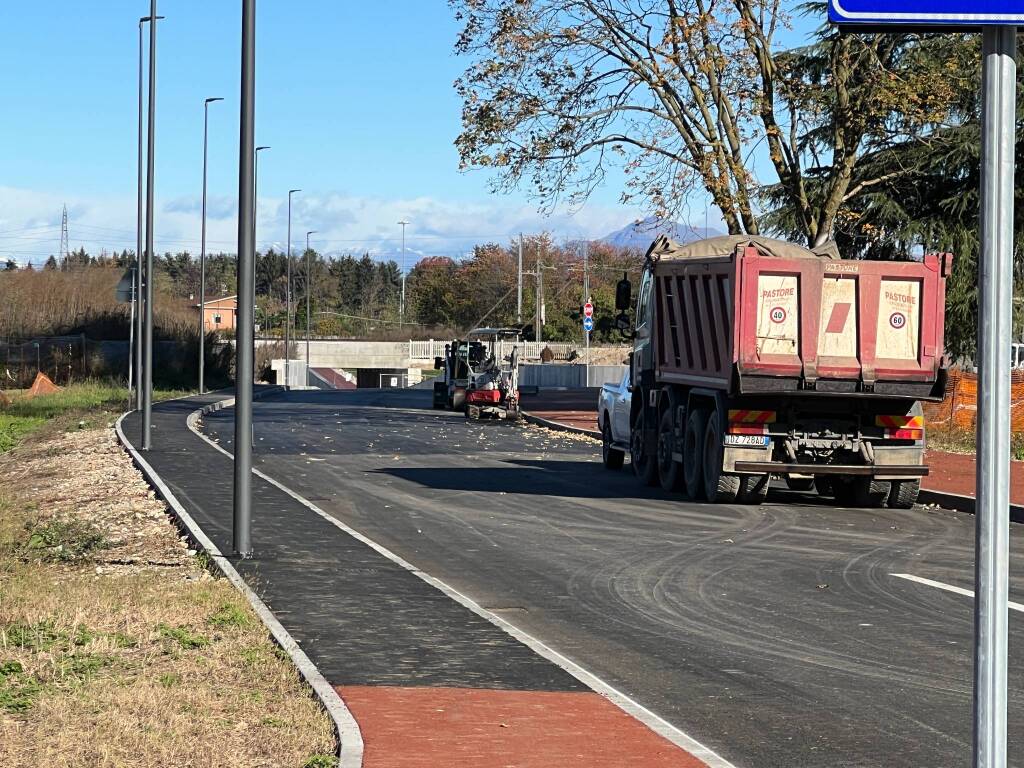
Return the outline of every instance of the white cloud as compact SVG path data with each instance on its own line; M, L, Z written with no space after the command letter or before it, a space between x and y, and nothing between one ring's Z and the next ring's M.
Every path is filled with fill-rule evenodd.
M549 232L557 239L599 238L641 216L640 212L619 207L589 206L572 215L541 216L531 206L506 203L498 197L469 202L429 198L383 199L332 193L300 193L293 197L292 224L293 249L304 246L306 230L318 231L311 239L317 249L330 254L369 252L377 256L395 257L401 250L401 227L396 222L407 219L407 247L409 254L462 256L481 242L509 243L519 233ZM68 205L71 249L82 246L91 253L135 248L136 200L134 194L121 197L77 197L0 186L0 259L41 262L59 250L61 208ZM181 197L157 202L155 242L157 252L187 250L198 253L200 240L200 198ZM208 200L207 251L237 251L237 204L231 198L219 197ZM287 238L287 197L260 196L257 247L283 247Z

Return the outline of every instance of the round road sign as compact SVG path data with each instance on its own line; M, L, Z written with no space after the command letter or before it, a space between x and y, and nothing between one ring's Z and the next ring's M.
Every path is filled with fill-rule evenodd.
M594 312L594 308L592 302L588 302L584 304L584 313L585 317L589 318L593 316Z
M787 315L786 309L780 306L776 306L770 310L770 318L773 323L781 324L786 321Z
M903 328L906 324L906 316L900 312L894 312L890 317L889 322L893 328L898 330Z
M593 330L594 324L592 317L589 316L584 318L583 325L584 330L588 332Z

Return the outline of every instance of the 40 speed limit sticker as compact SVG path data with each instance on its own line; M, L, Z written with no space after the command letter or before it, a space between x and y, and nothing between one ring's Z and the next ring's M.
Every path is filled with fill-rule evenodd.
M788 316L785 308L779 306L771 308L769 315L772 322L778 324L784 323Z

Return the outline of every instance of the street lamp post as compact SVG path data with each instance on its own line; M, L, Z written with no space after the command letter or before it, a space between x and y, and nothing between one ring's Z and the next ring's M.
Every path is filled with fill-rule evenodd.
M144 227L143 144L144 135L143 70L144 55L143 32L143 25L151 20L148 16L139 19L138 27L139 35L138 58L138 113L137 172L137 238L135 280L135 298L138 305L134 320L134 351L135 387L136 409L141 412L143 405L143 399L141 383L143 356L142 344L143 334L143 313L142 309L143 289L143 231ZM158 21L164 16L156 16Z
M406 227L409 222L403 220L398 222L402 227L402 279L400 309L400 326L404 322L406 298L406 267L405 244L405 233Z
M271 149L271 146L257 146L254 151L253 199L253 215L252 228L253 250L252 276L253 278L253 322L255 325L255 313L256 299L255 295L256 287L257 258L258 250L256 243L257 234L258 206L258 175L259 153L262 151ZM255 334L254 332L253 347L254 360L255 358Z
M308 231L306 234L306 247L305 251L306 261L306 365L308 370L310 363L310 326L311 322L310 303L311 285L312 287L311 274L311 255L309 243L309 238L311 234L316 234L316 231ZM308 372L307 374L307 385L308 383Z
M286 294L285 351L285 385L286 389L290 388L290 341L292 280L291 269L291 228L292 194L302 191L299 189L290 189L288 193L288 209L286 261L287 265L286 273L287 277Z
M149 32L148 113L146 204L146 247L144 297L144 311L145 315L143 368L140 381L143 387L142 410L142 450L149 450L151 444L153 361L153 301L154 291L153 264L154 234L153 230L154 216L155 138L156 56L156 23L150 23ZM150 0L150 20L159 19L157 13L157 0Z
M207 163L208 131L208 110L209 104L219 101L223 101L223 97L211 97L204 100L203 168L202 197L201 250L201 278L200 283L199 344L198 390L200 395L205 393L204 369L205 357L205 303L206 285L205 268L206 264L207 200Z
M252 449L253 357L253 307L254 276L249 260L254 258L253 204L254 188L255 58L255 0L242 0L242 28L240 102L238 251L237 289L238 309L236 332L236 410L234 444L235 456L233 482L233 548L235 553L243 557L251 556Z

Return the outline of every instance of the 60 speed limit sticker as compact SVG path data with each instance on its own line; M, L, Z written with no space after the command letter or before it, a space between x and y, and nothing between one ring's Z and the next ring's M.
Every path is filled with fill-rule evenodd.
M891 327L898 330L904 328L906 324L906 316L900 312L895 312L890 315L889 322Z
M787 315L786 310L780 306L776 306L770 310L769 316L772 322L778 324L785 322Z

